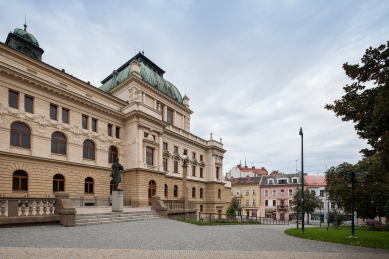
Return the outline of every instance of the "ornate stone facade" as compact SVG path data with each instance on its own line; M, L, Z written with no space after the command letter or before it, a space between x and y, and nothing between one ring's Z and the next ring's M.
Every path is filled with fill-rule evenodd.
M164 199L172 200L181 198L184 194L182 187L183 172L181 156L186 149L190 160L188 168L187 193L188 199L196 201L198 209L203 208L203 212L217 213L220 209L225 211L230 200L230 183L223 180L223 144L212 139L205 140L190 133L190 116L193 112L189 108L189 98L185 98L183 103L177 90L169 95L164 93L174 86L161 77L163 70L158 70L158 75L151 74L153 64L143 55L137 55L130 62L126 76L119 68L115 74L116 86L104 91L98 89L85 82L29 56L0 42L0 195L25 196L51 196L59 188L69 193L74 205L108 205L110 196L110 176L111 158L117 155L125 169L122 174L122 181L118 188L124 189L124 204L136 207L149 206L152 195L157 195ZM160 89L146 80L145 75L154 77L159 83ZM18 129L23 124L30 133L24 133ZM146 75L142 72L148 60ZM57 133L64 138L59 140L55 137ZM23 172L18 177L14 172Z

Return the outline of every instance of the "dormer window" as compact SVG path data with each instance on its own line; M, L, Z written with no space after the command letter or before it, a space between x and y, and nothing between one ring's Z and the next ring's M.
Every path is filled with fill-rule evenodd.
M278 182L278 184L287 184L288 183L287 179L279 179Z
M274 184L273 179L269 179L268 182L268 184L273 184L273 182Z
M292 181L292 183L298 183L298 179L297 178L293 178Z

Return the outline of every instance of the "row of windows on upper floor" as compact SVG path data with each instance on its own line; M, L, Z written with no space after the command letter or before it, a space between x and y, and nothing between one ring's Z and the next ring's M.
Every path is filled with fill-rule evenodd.
M241 196L242 194L242 190L237 188L236 193L237 196ZM288 189L288 196L293 196L293 189ZM277 190L272 189L272 196L277 196ZM320 197L324 197L324 190L320 190L319 193L319 195ZM285 192L284 189L281 189L280 192L280 196L285 196ZM264 196L270 196L269 194L269 190L264 190ZM250 193L250 190L248 189L246 189L246 195L247 197ZM256 190L254 188L252 191L254 196L256 194ZM233 190L231 190L231 196L235 195L234 194ZM316 194L316 193L314 190L310 191Z
M49 107L50 113L50 119L55 120L59 120L59 112L61 111L62 122L68 124L70 123L70 110L62 107L61 109L58 105L51 103ZM91 130L94 132L98 132L98 119L92 117L89 123L89 115L82 115L82 128ZM19 109L19 99L20 97L18 92L13 91L9 90L9 107ZM24 95L24 110L30 113L34 113L34 98L28 95ZM115 137L120 139L120 127L114 127L113 124L108 124L107 129L107 136L113 136L113 128L115 128Z
M278 179L277 182L279 184L287 184L289 183L289 179ZM299 182L297 177L293 177L295 178L292 178L292 182L290 183L297 183ZM274 179L268 179L267 182L267 184L274 184Z
M168 151L168 144L167 142L163 142L163 151ZM175 154L179 154L179 148L178 146L174 146L174 148L173 153ZM196 152L192 152L192 159L197 159ZM203 155L200 154L199 157L199 161L202 162L203 162ZM183 154L187 154L188 153L187 149L183 149Z
M12 180L12 190L16 192L24 192L28 191L28 174L24 171L18 170L13 173ZM60 174L53 175L53 189L52 187L53 192L65 191L65 180L64 176ZM91 176L84 179L84 194L94 194L94 180ZM174 197L178 197L178 186L174 184L173 195ZM164 193L165 197L168 197L168 186L166 183L164 186ZM196 187L192 187L192 198L196 198ZM203 188L200 188L199 193L199 198L203 200L203 192L204 194ZM112 181L110 183L110 194L112 194L112 190L116 187ZM218 189L218 199L221 199L221 189Z
M251 204L252 206L256 206L257 205L256 200L257 199L252 199L252 203ZM245 204L246 206L250 206L250 199L246 199ZM242 201L239 199L236 200L238 205L242 205Z
M10 145L13 146L27 148L31 148L31 131L29 127L24 124L19 122L16 122L11 125L11 132ZM58 132L54 132L51 137L51 152L53 153L65 155L67 154L67 139L62 133ZM95 160L95 156L96 150L94 142L90 140L85 140L83 143L83 158L93 160ZM113 163L118 156L118 151L116 147L110 146L108 150L108 162Z
M277 205L277 200L264 200L264 204L262 205L266 206L286 206L285 204L285 200L279 200L279 204ZM290 208L292 205L292 200L288 200L288 204ZM335 203L330 203L332 204L327 206L331 206L332 209L335 208ZM320 205L319 205L322 210L324 206L324 203L320 203Z

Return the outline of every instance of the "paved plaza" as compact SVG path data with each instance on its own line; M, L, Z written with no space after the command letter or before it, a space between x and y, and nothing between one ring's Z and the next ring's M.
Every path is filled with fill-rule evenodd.
M57 225L5 228L0 228L0 258L138 258L259 258L358 258L389 258L389 251L336 244L301 239L285 235L284 230L294 226L282 225L273 226L261 225L199 226L166 219L128 222L81 227L64 227Z

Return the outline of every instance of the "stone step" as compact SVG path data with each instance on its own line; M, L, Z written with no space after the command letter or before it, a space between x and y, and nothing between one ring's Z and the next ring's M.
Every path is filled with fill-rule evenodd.
M75 222L77 227L78 226L96 225L101 224L108 224L121 222L125 222L145 220L161 219L160 215L154 211L142 211L140 212L121 212L103 213L81 214L76 214Z

